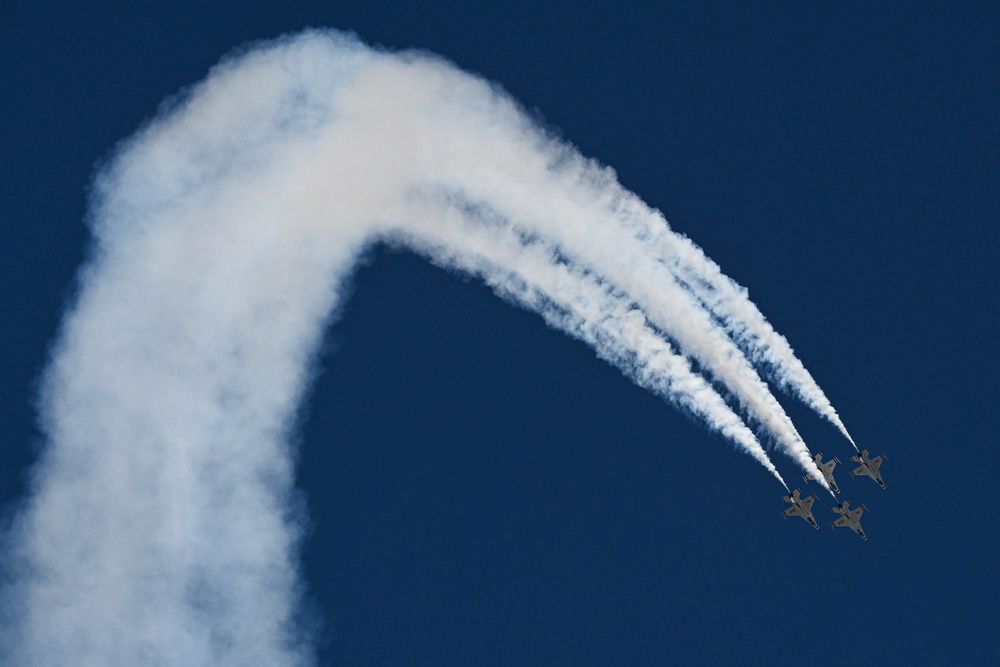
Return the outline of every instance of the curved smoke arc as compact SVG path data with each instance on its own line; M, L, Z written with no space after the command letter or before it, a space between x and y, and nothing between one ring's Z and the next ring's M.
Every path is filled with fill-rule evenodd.
M301 588L296 566L300 529L288 510L295 492L288 434L321 334L341 305L340 287L367 246L382 239L405 244L444 267L480 277L504 298L540 313L550 325L583 340L632 379L729 439L783 482L753 430L764 431L778 449L824 483L799 434L758 374L757 366L848 435L834 409L791 350L739 288L689 240L670 229L661 215L618 184L613 173L538 129L506 93L428 53L380 53L341 33L313 31L262 45L227 61L122 146L96 179L90 221L95 243L44 379L41 416L48 443L7 545L9 570L4 641L10 664L288 665L313 663L311 643L296 624Z

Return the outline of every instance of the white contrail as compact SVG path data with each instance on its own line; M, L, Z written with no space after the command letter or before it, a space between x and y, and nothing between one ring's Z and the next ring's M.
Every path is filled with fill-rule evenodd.
M655 246L662 260L669 265L684 284L723 324L728 332L754 363L766 369L769 377L782 389L798 398L820 415L836 426L852 445L857 446L828 398L796 355L785 337L776 332L757 307L749 298L747 290L722 273L718 265L706 256L700 248L685 236L675 233L657 235Z
M406 232L401 232L407 246L421 251L439 265L479 276L502 296L542 315L549 324L590 344L602 358L619 367L638 384L669 400L725 436L767 468L783 485L787 486L753 434L704 378L692 371L690 362L680 354L650 326L644 314L624 294L613 294L609 287L575 267L559 261L552 249L539 242L524 243L496 218L476 209L434 206L425 199L428 208L422 213L417 203L410 205Z
M777 333L749 297L747 290L721 272L720 267L686 236L672 230L660 212L651 208L617 182L612 171L575 154L563 157L562 171L570 173L576 179L575 187L559 189L559 206L576 219L604 208L602 219L609 233L616 225L628 231L641 244L650 258L663 264L698 301L723 324L727 332L755 364L763 368L779 387L801 400L813 410L836 426L853 445L854 441L828 398L796 355L785 337ZM527 193L531 188L522 188L521 193ZM544 203L553 204L551 198Z
M585 341L637 383L664 397L747 452L782 481L756 436L725 399L729 399L783 451L819 480L823 480L793 425L750 363L762 363L815 407L824 405L798 372L775 334L738 288L606 170L538 130L512 100L496 88L426 54L381 54L338 32L310 32L262 46L215 68L208 79L125 144L96 180L90 216L94 245L44 379L40 415L48 443L34 472L32 490L6 540L4 658L12 665L312 665L312 642L302 630L297 551L301 530L288 437L322 332L341 307L342 287L365 247L382 240L405 244L445 267L479 276L502 296L541 314L551 325Z
M644 246L614 223L616 218L637 213L621 205L625 194L607 169L596 167L562 144L558 144L539 133L511 99L500 96L481 80L453 77L451 69L435 61L420 60L405 68L385 66L371 75L372 84L390 93L392 108L411 108L411 117L420 119L416 133L423 172L435 173L435 182L456 190L459 197L502 206L503 212L524 225L525 234L553 239L563 257L593 270L635 299L655 325L675 339L684 351L701 363L712 376L727 386L748 412L774 436L778 445L811 474L818 474L809 452L786 414L744 356L688 291L681 288ZM420 80L420 88L408 89L407 81Z

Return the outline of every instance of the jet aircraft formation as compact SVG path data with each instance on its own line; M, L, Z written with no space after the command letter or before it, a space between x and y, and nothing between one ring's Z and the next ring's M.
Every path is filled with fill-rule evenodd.
M797 516L802 518L819 531L820 527L812 514L812 506L817 497L815 493L805 498L801 497L801 488L797 488L789 494L780 498L782 502L791 503L790 507L781 512L782 517ZM848 527L855 531L861 538L867 541L867 536L861 526L860 520L862 513L868 509L864 504L850 510L851 499L847 499L829 510L841 516L830 523L831 527ZM853 477L863 475L871 478L885 490L886 486L880 474L881 463L887 458L884 453L870 459L870 447L863 450L850 460L861 464L849 474ZM835 457L824 463L823 453L819 452L813 458L825 481L833 492L839 494L840 490L833 476L833 470L840 461ZM802 478L807 482L817 479L811 475L806 475Z

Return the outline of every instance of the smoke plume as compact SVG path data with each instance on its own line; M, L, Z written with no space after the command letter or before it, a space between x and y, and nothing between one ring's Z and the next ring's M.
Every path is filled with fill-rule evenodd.
M313 31L259 46L225 62L119 148L95 181L90 217L93 246L44 378L40 415L48 442L34 472L32 489L7 539L6 660L15 665L307 665L313 662L311 643L298 624L301 590L296 564L299 534L289 434L323 332L343 305L342 287L365 248L380 242L404 245L439 265L481 279L504 299L540 314L548 324L590 344L601 358L747 453L784 484L757 436L825 484L803 441L759 374L758 369L847 433L832 406L781 335L774 331L742 290L687 238L671 230L661 215L617 183L614 173L541 130L504 91L426 53L380 53L341 33Z

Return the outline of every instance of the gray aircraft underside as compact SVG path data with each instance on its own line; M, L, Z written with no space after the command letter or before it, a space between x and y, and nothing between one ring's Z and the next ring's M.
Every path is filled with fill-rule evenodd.
M867 508L864 504L853 510L850 510L850 504L851 500L848 499L831 509L832 512L842 515L831 523L831 527L848 527L855 531L862 538L867 541L867 537L861 525L860 520L862 514Z
M851 457L851 461L859 462L861 465L849 474L853 477L860 475L864 475L870 477L885 490L886 486L880 474L880 467L882 462L888 457L883 453L873 458L869 458L870 448L866 448L857 455Z
M839 488L833 476L833 471L837 464L841 462L835 457L825 463L822 462L823 452L818 452L813 459L823 476L828 486L832 489L834 493L840 493ZM803 479L807 482L816 479L812 474L803 475Z
M817 496L814 494L805 498L800 498L801 489L796 488L791 494L782 497L781 502L792 503L790 507L781 512L782 517L797 516L802 518L818 530L819 528L818 524L812 515L811 508Z

